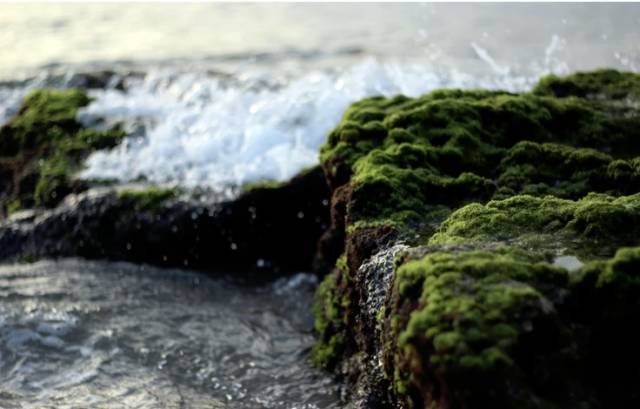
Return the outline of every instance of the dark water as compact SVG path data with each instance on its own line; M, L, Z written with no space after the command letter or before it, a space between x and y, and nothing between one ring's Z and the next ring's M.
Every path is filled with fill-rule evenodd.
M0 267L0 408L7 408L305 408L339 408L337 386L328 375L309 366L308 351L313 344L311 303L316 281L313 275L301 274L267 284L249 286L178 270L165 270L128 264L63 260Z

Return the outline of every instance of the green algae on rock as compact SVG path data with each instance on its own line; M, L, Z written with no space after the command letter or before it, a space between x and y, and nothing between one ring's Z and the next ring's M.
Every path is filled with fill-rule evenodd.
M137 209L143 211L147 211L157 209L168 200L176 197L179 192L178 189L172 188L149 187L142 189L126 189L118 192L118 198L121 199L132 202L133 206Z
M505 241L527 248L534 248L539 250L579 252L587 257L610 253L621 245L640 245L640 194L617 197L601 194L591 193L581 199L573 201L552 196L539 197L520 195L501 200L491 201L484 205L477 203L470 204L453 212L449 218L442 223L440 230L430 238L429 244L475 243Z
M80 169L82 160L92 151L115 146L124 136L123 132L117 129L104 132L84 128L76 119L77 111L89 103L90 99L84 91L75 89L65 90L43 89L34 91L25 98L19 111L8 123L0 128L0 177L2 181L2 191L0 195L0 206L5 213L8 206L28 208L34 206L51 207L56 205L69 193L84 189L83 184L72 177Z
M638 340L631 330L622 330L640 310L636 296L639 289L636 270L640 265L640 248L620 249L612 260L588 263L573 275L566 270L548 263L540 255L504 246L493 251L479 250L431 253L420 259L408 261L397 270L390 311L402 311L406 305L416 305L409 315L388 314L385 320L390 348L384 352L393 390L406 407L432 407L557 408L599 407L599 402L613 402L620 398L607 396L614 390L638 398L626 376L639 376L638 355L627 339ZM632 362L623 363L621 353L616 363L598 362L600 355L616 348L616 340L607 338L604 331L614 331L625 339L619 344ZM599 313L580 309L586 292L601 307ZM588 391L580 389L595 380L599 385ZM620 368L618 374L611 374L607 369L614 371L614 364ZM595 287L585 283L590 280L596 282ZM625 393L622 385L630 387Z
M533 90L534 94L561 97L575 96L584 98L604 100L636 99L640 98L640 74L631 72L622 72L611 69L602 69L594 71L578 73L564 77L559 77L555 75L551 75L543 78Z
M363 371L377 372L379 361L386 378L375 387L389 392L376 402L379 407L441 408L553 408L635 406L640 397L618 385L630 385L618 375L606 381L598 370L613 367L590 355L607 356L609 347L602 329L635 340L617 310L623 304L638 312L633 296L619 300L599 288L606 276L634 275L637 259L635 250L621 250L607 262L620 246L639 246L640 198L640 74L602 70L563 77L550 76L542 79L532 92L518 94L478 90L438 90L420 97L366 98L351 105L320 151L321 162L332 193L332 226L320 248L335 247L325 254L341 254L340 261L319 290L316 312L320 343L314 350L315 362L331 368L341 361L349 379L358 378ZM370 292L357 278L364 260L396 243L405 243L428 254L417 259L413 250L396 260L393 286L379 315L376 332L362 333ZM575 273L552 263L557 255L579 256L582 261L592 260ZM607 301L591 319L580 311L590 296ZM640 355L624 344L634 363ZM604 318L609 313L617 317L608 324ZM630 284L623 292L632 293L637 288Z

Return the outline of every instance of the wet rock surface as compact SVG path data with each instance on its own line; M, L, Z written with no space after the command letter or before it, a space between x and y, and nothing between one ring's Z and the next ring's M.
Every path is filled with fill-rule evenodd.
M310 269L317 240L329 223L328 191L321 170L314 169L277 188L255 188L232 201L214 203L183 199L157 191L148 192L122 191L111 188L96 188L80 194L67 197L62 205L52 210L19 212L0 224L0 260L21 260L48 257L79 256L94 259L122 260L168 266L178 266L213 271L298 271Z
M639 311L637 277L640 266L636 229L640 224L637 177L640 152L639 74L601 70L564 77L546 77L529 93L441 90L416 98L368 98L351 105L321 151L321 161L333 194L331 230L323 236L323 244L337 254L335 266L318 289L315 311L319 342L314 349L315 362L344 376L352 386L354 400L361 408L588 408L633 407L640 403L632 380L640 379L637 338L631 324Z

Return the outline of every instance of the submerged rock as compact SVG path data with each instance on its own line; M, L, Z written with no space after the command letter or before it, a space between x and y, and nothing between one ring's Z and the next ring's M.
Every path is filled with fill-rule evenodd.
M353 385L359 407L454 408L598 408L639 406L640 398L633 383L640 378L640 354L634 346L639 342L631 323L640 310L640 295L635 278L640 268L640 201L640 74L602 70L564 77L544 77L531 93L515 94L497 91L438 90L417 98L368 98L352 104L321 150L322 165L332 192L332 224L319 245L330 271L317 292L316 329L321 337L314 351L314 362L344 375ZM557 260L577 256L570 266Z

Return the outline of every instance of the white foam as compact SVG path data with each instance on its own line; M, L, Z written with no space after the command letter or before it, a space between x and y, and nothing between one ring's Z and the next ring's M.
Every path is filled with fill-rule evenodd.
M128 182L142 176L155 183L176 183L188 187L203 186L215 188L260 180L286 180L302 169L317 163L319 148L332 128L336 126L349 103L367 96L402 94L416 96L435 88L448 87L470 88L475 87L522 90L536 79L503 75L485 79L473 77L456 71L438 72L428 67L379 62L372 58L339 72L308 72L281 83L266 75L245 75L231 82L227 79L192 73L180 74L164 71L153 72L126 92L112 90L97 92L95 101L78 115L80 119L89 123L97 117L104 117L110 122L140 120L146 126L146 136L128 141L113 150L94 153L87 161L87 168L81 175L86 178L110 178Z

